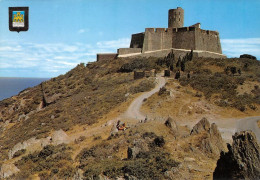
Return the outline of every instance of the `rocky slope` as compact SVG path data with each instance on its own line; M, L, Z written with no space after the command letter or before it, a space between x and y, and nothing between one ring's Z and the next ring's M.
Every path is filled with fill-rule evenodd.
M173 74L178 70L175 60L167 58L161 59L154 58L138 59L120 59L115 61L99 62L92 63L87 65L81 64L64 75L54 78L35 87L24 90L17 95L0 102L0 152L1 178L18 179L86 179L106 178L113 179L119 178L129 179L211 179L221 152L226 150L225 144L216 125L201 117L212 115L219 118L222 114L245 116L259 114L259 72L260 65L258 61L249 59L230 59L226 60L200 59L185 62L186 70L182 72L180 81L175 80L173 75L166 80L166 85L157 93L148 98L143 99L144 103L141 112L147 115L147 120L138 122L123 116L130 105L142 92L147 92L155 87L156 77L134 80L133 70L149 70L156 69L158 73L174 64ZM118 118L130 127L125 131L114 131L114 126ZM242 75L226 73L227 66L235 66L242 69ZM223 96L212 90L224 80L230 85L219 88L224 92ZM243 100L244 109L236 102L240 96ZM190 120L194 123L189 126L182 125L186 121ZM216 84L208 81L214 76ZM197 83L196 77L200 79L204 83ZM189 70L191 78L186 78Z

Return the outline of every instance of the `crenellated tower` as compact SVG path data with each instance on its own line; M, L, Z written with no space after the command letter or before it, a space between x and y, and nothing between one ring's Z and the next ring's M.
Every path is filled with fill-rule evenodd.
M177 9L169 9L168 16L168 28L180 28L184 26L184 11L181 7L177 7Z

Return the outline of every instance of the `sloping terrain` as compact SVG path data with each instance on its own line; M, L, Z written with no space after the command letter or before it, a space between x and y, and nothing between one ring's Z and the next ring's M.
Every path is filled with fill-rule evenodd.
M81 64L65 74L45 82L37 86L23 91L17 95L0 102L0 147L1 177L13 179L37 178L48 179L114 178L161 179L211 179L221 151L226 149L220 134L225 130L225 125L229 128L233 126L237 119L250 116L260 116L260 104L259 99L260 87L260 65L259 61L248 59L201 59L183 58L181 67L170 55L166 58L154 58L120 59L113 61L91 63L87 65ZM143 78L134 80L133 70L150 70L155 69L159 72L166 68L173 69L172 76L159 78L167 83L161 90L156 77ZM147 121L133 121L133 116L125 116L127 109L132 105L134 110L138 112L142 118L147 117ZM119 119L130 127L125 131L114 131L116 123ZM143 100L141 109L131 104L138 98ZM180 79L176 80L174 76L178 69L182 70ZM221 124L220 133L214 122ZM149 94L146 98L139 98Z

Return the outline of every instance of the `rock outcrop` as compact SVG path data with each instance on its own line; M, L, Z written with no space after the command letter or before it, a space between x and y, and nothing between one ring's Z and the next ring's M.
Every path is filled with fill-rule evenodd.
M170 128L173 133L177 135L178 133L178 125L175 120L172 120L174 119L170 117L165 121L165 125Z
M201 136L201 141L199 141L197 145L201 151L202 150L205 153L212 154L215 156L219 156L220 152L225 150L224 142L218 129L216 124L214 123L210 124L208 120L206 118L202 118L193 128L190 134L192 135L190 136Z
M2 165L0 169L0 179L3 179L13 175L14 174L20 171L14 164L10 163L11 164L4 164L6 163L2 164Z
M54 131L51 137L42 138L40 139L36 139L36 137L33 137L23 142L20 142L16 144L13 148L9 150L8 155L9 159L12 159L14 154L18 151L23 149L27 149L29 152L33 152L42 148L50 144L57 145L64 143L67 144L71 141L68 135L61 129L57 131Z
M117 132L118 134L117 123L114 123L112 126L110 133L110 135L115 135Z
M52 144L57 145L64 143L67 144L70 142L70 139L68 135L61 129L57 131L54 131L51 137L52 143Z
M249 131L243 131L232 136L233 140L232 146L228 144L228 150L230 150L226 153L222 152L220 158L217 163L217 166L214 172L213 177L215 179L260 179L260 149L255 136L253 132Z
M130 159L135 159L138 154L142 152L146 152L150 150L149 149L147 142L144 141L146 140L137 139L139 140L135 140L133 146L134 147L128 147L127 154L127 158Z
M191 132L191 135L198 134L203 131L209 131L210 129L210 124L208 120L204 117L204 118L201 119L193 128Z

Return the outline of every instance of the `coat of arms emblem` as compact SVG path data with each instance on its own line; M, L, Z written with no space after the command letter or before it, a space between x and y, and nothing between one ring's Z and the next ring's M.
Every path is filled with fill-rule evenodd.
M13 15L12 19L13 27L24 27L24 11L13 11Z
M22 31L27 31L29 27L28 16L28 12L29 8L27 7L9 7L9 30L11 31L15 31L19 32Z

